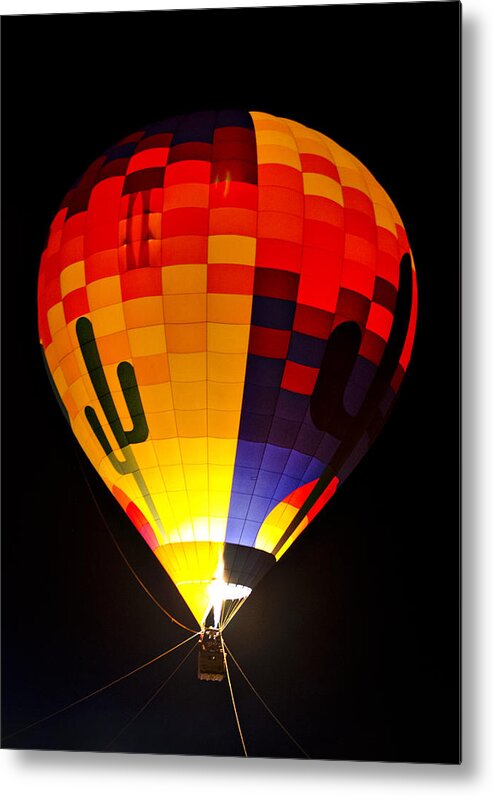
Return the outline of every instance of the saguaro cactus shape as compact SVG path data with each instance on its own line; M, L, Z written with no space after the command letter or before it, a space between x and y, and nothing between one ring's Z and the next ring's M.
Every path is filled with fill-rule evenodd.
M133 425L132 429L125 431L110 391L97 346L91 321L83 316L76 322L76 332L91 382L98 397L102 409L123 455L123 460L117 458L106 435L96 412L91 406L85 406L85 415L105 453L117 471L121 474L135 471L135 462L128 445L143 442L147 439L149 432L133 367L129 362L123 361L117 366L117 373Z

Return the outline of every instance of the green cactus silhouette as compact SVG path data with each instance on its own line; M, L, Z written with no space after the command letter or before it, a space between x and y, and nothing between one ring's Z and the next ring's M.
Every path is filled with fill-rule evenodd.
M85 406L85 415L102 448L116 470L121 474L136 472L136 462L128 445L143 442L147 439L149 432L133 367L128 361L121 362L117 368L117 374L132 421L133 426L130 430L125 431L114 402L101 361L91 321L85 317L77 319L76 331L82 354L91 382L98 397L102 409L123 456L122 460L117 457L106 435L96 412L91 406Z

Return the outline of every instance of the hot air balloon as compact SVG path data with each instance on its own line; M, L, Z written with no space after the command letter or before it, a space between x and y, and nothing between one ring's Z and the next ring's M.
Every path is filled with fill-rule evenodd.
M417 285L413 258L403 224L386 192L358 160L328 137L293 121L258 112L222 111L186 114L144 127L107 150L69 191L53 221L39 272L38 313L42 352L62 410L85 454L178 588L200 627L222 628L260 580L328 502L371 445L386 420L410 359L417 317Z

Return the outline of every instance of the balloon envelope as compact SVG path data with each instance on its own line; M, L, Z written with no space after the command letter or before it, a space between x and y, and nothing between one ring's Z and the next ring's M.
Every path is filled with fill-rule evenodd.
M417 291L414 263L402 221L387 194L358 160L326 136L297 123L262 113L229 111L185 115L146 127L124 139L95 161L65 198L53 222L40 267L38 311L41 344L54 387L71 428L87 456L177 586L200 625L215 601L243 599L327 502L360 459L383 425L410 359L417 313Z

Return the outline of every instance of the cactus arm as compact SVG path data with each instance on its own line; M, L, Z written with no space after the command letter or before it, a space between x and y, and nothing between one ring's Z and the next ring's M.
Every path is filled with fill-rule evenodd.
M132 443L144 442L148 436L148 426L145 416L133 366L128 362L121 362L117 369L117 373L123 393L132 421L132 427L129 431L125 432L110 391L97 346L91 321L85 317L77 319L76 330L82 353L91 382L98 398L102 409L114 435L118 445L122 450ZM86 411L86 416L106 455L110 456L112 450L94 410L87 412L88 407Z
M91 321L83 316L77 320L76 331L84 361L92 384L106 418L123 456L123 461L117 458L106 435L96 412L92 406L85 406L85 415L104 452L117 472L122 475L132 474L158 528L164 533L163 526L155 505L132 451L131 444L143 442L148 438L149 430L132 364L124 361L118 365L117 374L133 425L129 431L125 431L112 398L97 346Z
M149 432L135 375L134 367L129 362L122 362L118 365L117 372L123 393L133 424L133 428L125 433L128 443L138 443L146 440Z

